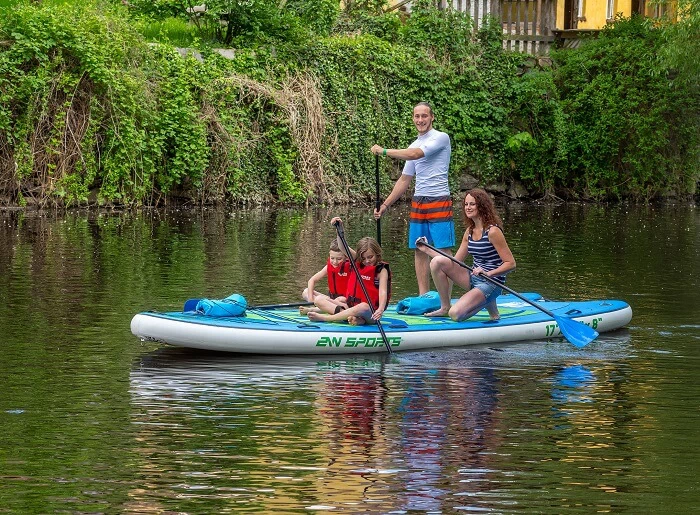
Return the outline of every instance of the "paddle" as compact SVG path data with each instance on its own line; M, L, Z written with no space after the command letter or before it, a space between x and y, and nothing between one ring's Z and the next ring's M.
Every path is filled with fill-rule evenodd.
M376 202L375 206L377 211L381 208L380 191L379 165L379 156L375 154L375 180ZM377 217L376 221L377 229L377 241L381 247L381 219Z
M599 335L595 330L581 322L568 318L562 317L557 315L506 286L501 282L483 274L478 276L491 283L496 285L543 312L553 318L557 323L562 333L568 341L580 349L595 339ZM416 243L424 245L441 255L449 259L456 264L472 272L473 268L429 244L422 241Z
M352 254L344 236L344 231L340 222L336 221L335 225L338 236L343 246L345 253L348 257L352 268L357 278L357 282L358 282L366 299L370 298L367 291L354 259L352 258ZM376 320L377 326L381 334L384 343L389 354L393 353L387 337L380 321L381 320ZM374 314L374 309L371 302L368 302L369 308L372 314Z
M312 306L315 304L312 302L298 302L294 303L278 304L273 304L252 306L248 306L247 309L267 309L286 308L306 306ZM192 298L194 299L189 299L184 303L183 312L191 311L195 311L197 304L201 299L197 298Z

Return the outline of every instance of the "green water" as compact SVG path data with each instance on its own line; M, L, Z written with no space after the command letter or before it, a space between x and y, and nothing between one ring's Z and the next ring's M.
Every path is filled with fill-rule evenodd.
M700 213L694 206L548 206L502 205L507 237L519 266L508 282L517 291L537 291L553 299L622 298L630 303L635 313L628 329L604 335L581 351L562 340L396 354L395 358L261 357L198 353L141 342L130 334L129 319L140 310L178 310L186 298L243 293L251 303L295 302L311 274L322 268L333 231L327 222L337 213L347 220L346 235L351 243L376 229L368 210L290 210L40 214L11 210L0 214L0 513L220 513L246 511L285 513L452 513L464 511L496 513L691 513L700 510L699 402L700 342ZM382 221L383 247L394 272L394 299L416 294L412 255L405 249L406 207Z

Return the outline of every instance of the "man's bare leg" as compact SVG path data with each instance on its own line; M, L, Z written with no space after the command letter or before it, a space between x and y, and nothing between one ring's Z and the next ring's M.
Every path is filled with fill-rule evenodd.
M415 268L418 285L419 295L422 295L430 291L430 279L431 275L430 266L430 257L426 254L418 249L415 249Z

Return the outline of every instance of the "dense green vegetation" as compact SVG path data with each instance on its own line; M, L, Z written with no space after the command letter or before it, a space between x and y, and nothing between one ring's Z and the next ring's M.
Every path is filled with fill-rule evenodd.
M412 15L404 20L395 12L383 13L381 0L354 1L341 13L335 0L246 1L222 0L207 3L206 13L187 13L192 3L175 0L86 1L80 2L17 2L0 13L0 193L3 203L74 205L89 202L135 205L184 199L190 202L278 203L343 202L370 199L374 190L372 143L401 148L412 142L411 106L422 99L434 104L437 127L451 134L453 143L452 178L454 185L468 172L484 184L522 182L534 196L597 199L695 195L700 178L698 129L699 101L697 67L691 54L676 51L684 45L697 45L697 11L691 4L680 24L669 26L638 18L617 20L581 49L552 52L553 66L543 67L529 57L502 51L500 26L493 21L475 34L470 18L460 12L434 10L428 0L415 1ZM382 186L387 191L399 171L398 164L382 161ZM216 49L224 47L234 50L225 58Z

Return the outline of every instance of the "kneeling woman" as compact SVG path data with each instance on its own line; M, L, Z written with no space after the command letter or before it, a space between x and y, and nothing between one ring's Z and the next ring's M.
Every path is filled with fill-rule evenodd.
M352 255L348 258L355 260L356 267L360 273L361 279L357 277L354 270L350 270L345 298L335 299L322 295L315 297L314 303L323 313L311 311L307 314L311 320L329 322L346 320L353 325L362 325L368 323L376 323L381 317L389 302L391 291L391 272L388 264L382 261L382 250L377 241L369 237L364 237L357 243L357 250L349 249ZM359 280L363 282L370 299L365 298ZM336 217L330 222L333 226L335 222L342 223L341 219ZM342 244L339 240L339 246L343 248ZM373 312L370 308L371 301Z
M497 320L499 316L496 300L502 289L479 276L486 276L505 283L505 274L515 269L516 263L505 239L502 229L502 222L489 195L482 189L472 189L465 195L464 208L465 224L467 228L455 258L463 262L468 254L473 258L473 273L455 263L422 244L421 238L417 242L418 248L432 257L430 265L432 277L440 296L441 306L438 310L426 314L426 316L448 316L456 321L462 321L472 316L485 306L492 320ZM451 285L450 280L459 286L468 290L455 304L451 305Z

